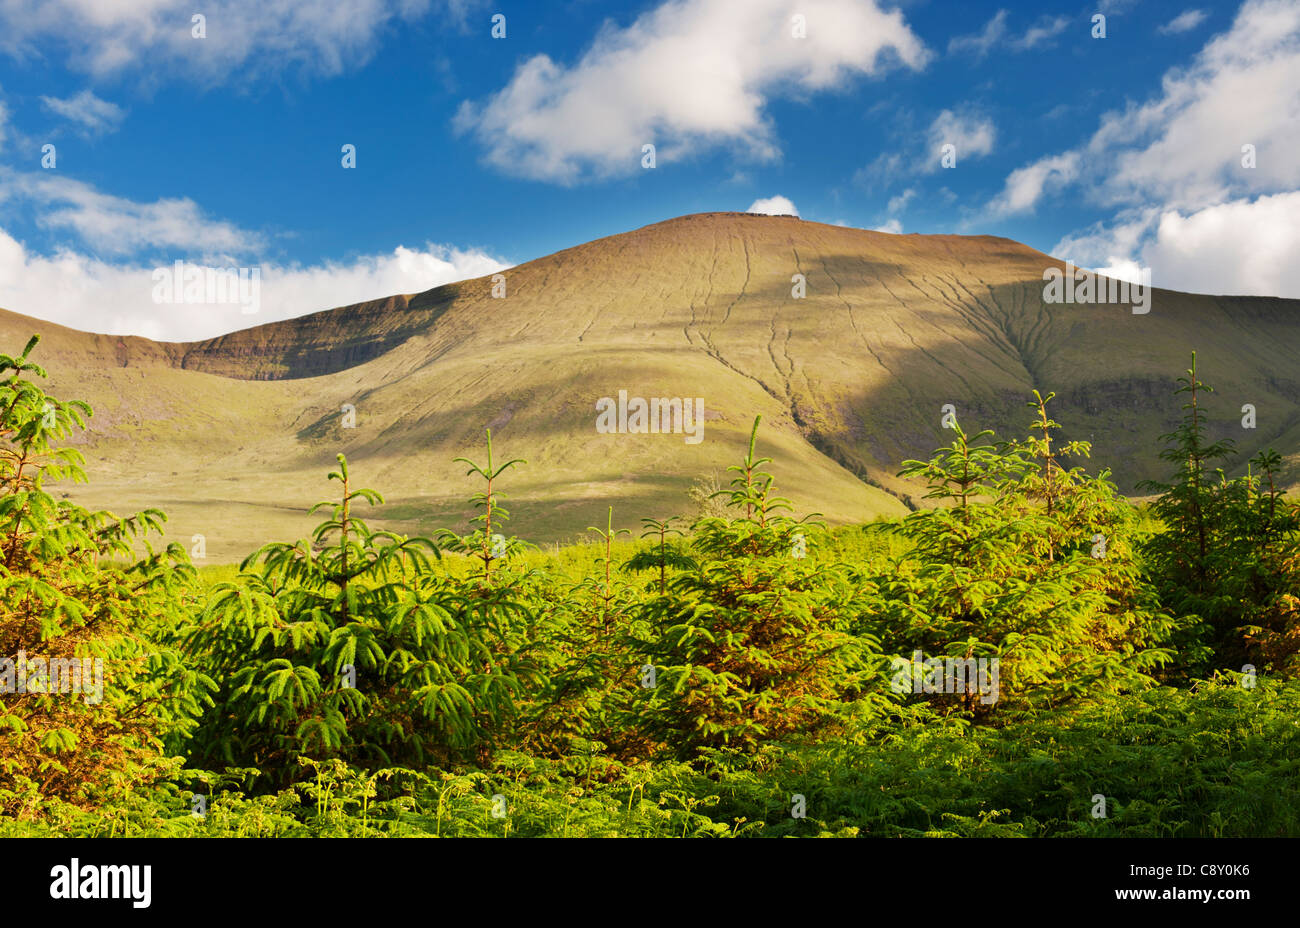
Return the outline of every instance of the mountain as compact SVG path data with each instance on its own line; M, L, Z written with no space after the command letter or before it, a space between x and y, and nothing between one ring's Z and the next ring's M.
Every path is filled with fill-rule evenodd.
M1300 443L1300 300L1152 292L1149 313L1135 314L1128 304L1045 303L1043 274L1063 262L1008 239L988 236L895 235L770 216L712 212L682 217L559 252L506 271L504 298L494 298L491 277L339 308L188 344L84 333L0 310L0 351L17 351L34 331L44 335L36 359L48 369L56 396L87 399L96 411L82 440L92 483L64 490L80 502L121 512L156 505L168 512L176 539L205 535L208 558L233 561L266 540L300 538L312 523L305 510L335 492L324 479L340 450L348 455L356 482L383 491L388 501L376 522L408 533L464 527L474 486L454 457L483 458L483 428L491 427L497 454L529 461L503 479L514 532L533 541L566 540L599 523L612 503L616 526L634 527L640 517L692 512L685 494L693 482L740 460L754 415L763 415L759 450L773 459L778 488L804 511L821 511L833 521L863 520L919 505L920 487L895 477L899 464L950 440L940 421L947 403L968 431L994 427L1001 438L1027 434L1031 389L1057 392L1052 408L1067 437L1093 441L1093 468L1110 467L1123 490L1163 473L1158 440L1181 415L1174 382L1198 350L1201 377L1217 389L1208 401L1212 433L1237 440L1243 462L1264 445L1283 451L1294 479ZM597 401L629 397L703 399L703 440L692 444L684 434L606 434L596 431ZM1242 428L1242 405L1256 407L1257 429ZM802 275L807 294L795 299L793 276Z

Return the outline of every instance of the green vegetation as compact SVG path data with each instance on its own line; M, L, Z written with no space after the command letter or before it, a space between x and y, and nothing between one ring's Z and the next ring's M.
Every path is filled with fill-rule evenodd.
M413 537L372 529L364 516L384 504L380 493L359 487L344 455L324 484L338 489L310 538L264 545L236 568L193 569L179 545L156 552L147 544L165 517L155 510L125 519L53 498L46 484L80 476L80 455L58 447L91 411L43 392L31 341L20 356L0 358L0 659L0 735L0 835L337 836L925 836L1300 835L1300 621L1295 577L1300 554L1300 509L1276 489L1277 455L1265 452L1236 480L1207 468L1233 449L1205 440L1204 386L1188 371L1186 419L1166 440L1171 473L1150 513L1139 512L1102 472L1085 473L1086 442L1056 443L1049 396L1034 395L1026 438L1008 441L954 427L950 445L902 468L936 504L897 520L831 528L779 497L755 418L746 455L716 492L695 494L699 517L643 521L639 539L608 509L593 543L544 553L509 535L501 488L525 462L498 459L488 431L483 464L462 460L479 483L469 533ZM102 660L103 676L54 674L73 659Z

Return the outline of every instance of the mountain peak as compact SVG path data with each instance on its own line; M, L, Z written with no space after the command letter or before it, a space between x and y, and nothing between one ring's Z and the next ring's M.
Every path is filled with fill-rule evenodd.
M1159 290L1147 315L1123 305L1045 303L1043 271L1062 263L1012 240L992 236L894 235L779 216L704 212L682 216L557 252L504 271L504 295L485 277L273 322L197 343L167 344L140 338L88 334L0 312L0 342L18 349L35 330L45 334L39 357L62 396L87 398L97 411L88 436L100 464L86 501L118 509L167 503L179 532L213 532L211 499L227 499L220 520L235 552L271 534L292 535L335 453L344 451L367 483L387 492L394 528L413 530L459 522L467 489L451 459L473 452L488 425L504 449L531 462L513 494L523 534L558 539L594 523L609 501L636 495L643 505L625 518L680 512L692 481L721 473L741 456L755 414L765 419L761 439L783 490L806 508L857 520L919 504L916 487L895 477L900 464L948 442L941 411L950 404L968 431L991 426L1002 437L1025 434L1025 403L1034 388L1058 393L1053 412L1071 437L1094 441L1094 459L1117 466L1122 489L1162 473L1156 441L1180 415L1171 388L1193 349L1201 348L1203 377L1219 390L1211 428L1236 437L1247 459L1257 446L1300 447L1300 383L1259 372L1294 370L1298 301L1196 296ZM688 446L672 435L600 433L595 428L596 403L623 393L631 397L703 400L704 440ZM1242 434L1234 411L1248 401L1259 409L1259 429Z

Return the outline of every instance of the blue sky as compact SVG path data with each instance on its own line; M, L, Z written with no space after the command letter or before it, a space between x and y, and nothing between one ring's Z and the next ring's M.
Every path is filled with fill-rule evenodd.
M677 215L701 211L794 208L805 219L892 231L1002 234L1077 263L1128 275L1150 266L1155 285L1195 291L1300 296L1300 5L1291 0L978 4L940 0L653 0L649 2L452 0L233 0L197 4L158 0L10 0L0 6L0 306L81 328L173 339L205 337L251 324L472 276ZM150 300L152 270L176 261L262 268L264 296L256 318L227 307L162 307ZM356 145L356 168L342 167L344 144ZM655 168L641 166L645 143L656 145ZM944 144L955 145L956 167L940 164ZM494 14L505 15L505 38L492 38ZM54 167L41 166L45 145L55 145ZM204 36L195 38L194 10L204 14Z

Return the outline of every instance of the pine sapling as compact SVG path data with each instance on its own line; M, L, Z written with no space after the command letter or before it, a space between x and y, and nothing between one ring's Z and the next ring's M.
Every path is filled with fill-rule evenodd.
M487 457L486 468L467 458L456 458L455 462L470 465L466 475L476 474L482 478L486 488L471 498L477 508L483 511L470 522L482 524L481 537L477 539L477 556L483 565L483 579L485 586L491 583L492 563L503 555L495 542L493 530L494 524L504 523L509 517L509 512L497 504L497 500L505 497L493 487L496 479L513 465L528 463L522 459L512 459L499 466L494 465L491 430L485 430L487 446ZM462 541L472 543L471 538Z
M603 604L603 622L604 632L607 636L609 629L609 605L613 597L611 582L612 544L617 535L631 535L630 531L625 529L616 530L612 529L612 506L608 508L607 527L603 531L596 527L588 527L589 531L595 532L604 542L605 555L603 559L604 583L599 594Z
M675 516L661 521L650 518L641 518L645 529L639 537L658 539L652 549L638 552L625 565L625 569L637 571L657 568L659 575L658 586L660 596L666 593L666 572L669 566L678 569L694 569L696 565L695 560L668 546L667 539L670 535L684 537L685 533L672 525L679 517Z

